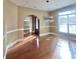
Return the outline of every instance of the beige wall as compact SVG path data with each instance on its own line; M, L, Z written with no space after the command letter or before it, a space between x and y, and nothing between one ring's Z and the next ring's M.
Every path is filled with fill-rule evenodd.
M7 0L4 0L4 8L3 6L4 10L4 34L5 36L7 32L13 30L18 29L18 7ZM18 32L15 32L7 34L6 42L8 42L18 39Z
M49 26L48 22L45 21L44 16L47 16L49 14L47 12L35 10L33 9L23 7L19 7L7 0L4 0L4 35L9 31L17 29L21 29L24 28L24 21L25 17L27 17L29 15L33 15L37 16L40 20L40 34L49 33L49 27L47 26ZM7 35L7 37L6 41L9 42L15 40L17 40L19 38L17 37L22 38L24 33L22 32L24 31L20 31L18 32L14 32Z
M3 25L4 29L3 27L4 31L4 44L3 48L4 46L3 51L3 56L5 53L5 49L6 45L12 42L13 41L18 39L18 32L17 32L6 34L8 31L14 30L18 28L18 7L7 0L3 0L3 22L4 24Z
M33 15L37 16L40 20L40 34L48 33L51 32L55 32L56 28L54 27L50 28L52 27L49 27L49 23L45 21L47 20L43 19L45 18L43 17L48 15L48 12L40 11L33 9L23 7L19 7L15 5L7 0L4 0L4 34L9 31L12 30L19 29L17 28L22 29L24 28L24 21L25 17L27 17L29 15ZM18 39L19 38L17 37L22 38L24 33L22 32L24 31L19 31L19 33L17 32L12 33L8 34L7 40L11 41L14 40ZM50 23L50 26L55 26L55 21L54 23ZM53 14L53 16L54 16L54 15ZM54 18L54 20L55 20L55 19Z
M18 10L19 15L18 13L19 19L19 28L24 28L24 21L25 17L27 17L29 15L33 15L37 16L40 20L40 32L41 34L46 33L50 32L49 31L49 28L46 26L50 26L45 22L44 17L45 16L49 15L48 14L47 12L40 11L28 8L23 7L19 7ZM19 38L22 38L23 34L24 34L22 30L22 33L20 30L19 35L20 33ZM42 28L43 27L45 28ZM22 34L22 35L21 36L21 34Z
M9 31L14 30L20 28L18 29L23 29L24 27L24 21L25 17L27 17L29 15L33 15L37 16L40 20L40 34L48 33L51 32L55 32L56 28L54 27L49 27L49 23L45 21L47 20L43 19L45 18L43 17L48 15L48 12L40 11L33 9L23 7L19 7L12 3L7 0L4 0L4 34ZM19 31L19 33L17 32L11 33L7 35L7 37L8 35L7 40L12 41L17 39L19 38L17 37L22 38L24 33L22 32L24 31ZM50 22L50 26L56 26L55 23L55 22L51 23ZM53 16L54 16L54 15L53 14ZM54 20L55 20L55 19L54 18Z
M50 31L51 33L55 33L56 35L57 31L57 15L55 11L53 12L51 12L51 16L53 16L52 20L54 21L52 22L50 22Z

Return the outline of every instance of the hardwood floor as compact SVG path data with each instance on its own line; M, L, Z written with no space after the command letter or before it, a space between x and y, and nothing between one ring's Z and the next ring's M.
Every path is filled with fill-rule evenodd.
M38 48L36 42L36 37L34 36L30 38L27 39L31 39L27 41L25 38L25 40L20 42L16 44L12 47L8 49L8 53L7 54L6 59L57 59L61 58L57 55L59 54L60 55L57 51L58 50L57 47L60 47L61 49L61 45L60 44L62 43L58 44L58 42L62 41L60 42L63 42L63 40L59 39L60 38L55 36L50 35L46 36L40 37L40 41L39 42L40 44ZM61 41L59 41L59 40L60 40ZM65 42L66 41L64 41L64 42Z

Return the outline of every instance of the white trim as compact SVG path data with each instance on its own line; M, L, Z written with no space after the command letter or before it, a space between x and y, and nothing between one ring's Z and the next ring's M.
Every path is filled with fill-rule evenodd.
M39 35L41 36L50 35L48 34L56 35L57 37L57 33L53 33L50 32L41 34Z
M58 27L56 26L40 26L40 28L44 28L53 27Z
M48 26L51 27L58 27L56 26Z
M48 33L44 33L40 34L40 36L44 36L50 34L49 31Z
M51 32L50 33L50 34L58 36L57 35L59 34Z

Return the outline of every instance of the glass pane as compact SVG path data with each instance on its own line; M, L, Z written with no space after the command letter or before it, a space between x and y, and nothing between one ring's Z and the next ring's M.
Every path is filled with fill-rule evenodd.
M73 15L69 15L69 24L76 24L76 19L75 14L71 14Z
M59 16L58 20L59 19L58 21L60 25L61 23L62 25L67 24L67 16Z
M67 29L67 25L59 25L59 32L62 32L67 33L68 32Z
M69 15L69 33L74 34L76 34L76 21L75 14L71 14L73 15Z
M58 21L59 26L58 24L59 28L59 30L57 31L67 33L68 32L67 29L67 16L59 16Z
M69 33L74 34L76 34L76 25L69 25Z

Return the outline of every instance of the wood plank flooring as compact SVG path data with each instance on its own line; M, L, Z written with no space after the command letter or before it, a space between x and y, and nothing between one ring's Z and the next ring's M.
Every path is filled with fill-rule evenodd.
M20 42L21 43L18 43L14 46L8 49L8 53L7 54L6 59L57 59L56 48L57 43L59 40L58 41L59 38L55 36L50 35L46 36L40 37L40 41L39 44L40 42L39 48L37 47L36 42L36 37L31 37L29 42L29 40L28 39L28 43L26 39L25 40ZM62 41L62 40L61 39L61 41Z
M36 38L33 40L32 41L28 42L23 45L19 46L18 48L14 48L13 50L11 50L13 47L9 49L8 48L7 59L51 59L51 58L53 59L53 58L55 59L55 57L54 56L52 57L52 55L54 55L54 47L55 47L55 41L57 41L54 39L54 36L50 37L50 36L45 36L45 37L42 37L40 38L40 45L38 49L37 45L36 45L36 40L35 40ZM16 50L14 51L14 50ZM10 50L11 50L11 51Z

